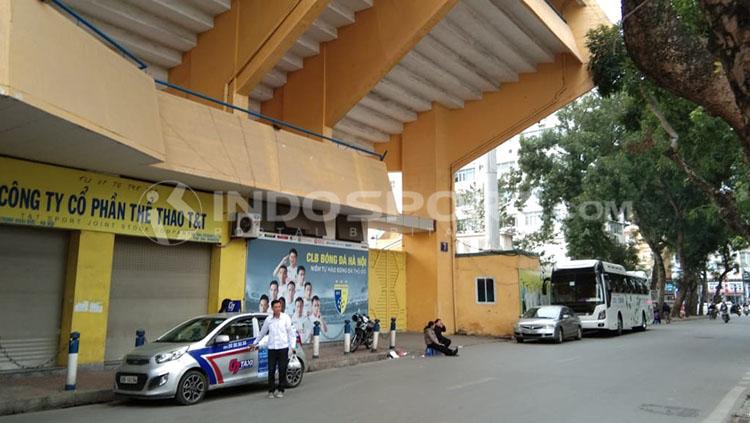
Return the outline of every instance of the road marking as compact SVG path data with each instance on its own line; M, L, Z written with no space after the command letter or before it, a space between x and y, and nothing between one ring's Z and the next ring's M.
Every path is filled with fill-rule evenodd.
M492 377L488 377L486 378L478 379L478 380L462 384L456 385L446 388L446 390L453 390L462 389L467 387L485 383L494 380L494 378Z
M734 405L745 390L746 388L742 386L736 386L728 392L713 411L702 423L720 423L725 421L727 417L731 412Z

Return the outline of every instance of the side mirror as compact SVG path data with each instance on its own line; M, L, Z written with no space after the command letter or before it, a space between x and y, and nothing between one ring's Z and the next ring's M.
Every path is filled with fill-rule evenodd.
M217 335L214 340L214 344L219 344L226 343L230 342L230 339L228 335Z
M562 317L563 319L567 319L571 317L571 315L567 314L563 314Z

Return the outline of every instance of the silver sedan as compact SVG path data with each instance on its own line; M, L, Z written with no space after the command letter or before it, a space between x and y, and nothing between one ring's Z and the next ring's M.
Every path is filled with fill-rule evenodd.
M519 343L529 340L548 339L561 344L567 338L582 339L582 333L581 321L573 311L566 306L552 305L531 308L525 312L514 326L514 332L515 340Z

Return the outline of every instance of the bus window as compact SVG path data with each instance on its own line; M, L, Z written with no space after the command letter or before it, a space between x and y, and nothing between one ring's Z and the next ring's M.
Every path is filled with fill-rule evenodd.
M626 278L627 290L628 293L637 293L637 291L636 286L634 282L631 278Z

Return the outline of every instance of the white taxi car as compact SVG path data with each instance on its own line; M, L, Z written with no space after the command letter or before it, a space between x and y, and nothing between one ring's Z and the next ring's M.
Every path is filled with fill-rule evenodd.
M261 340L258 347L251 346L267 315L260 313L233 313L199 316L184 322L152 342L136 348L125 356L115 375L115 393L119 396L138 398L174 398L179 402L186 405L194 404L202 400L208 390L255 382L267 381L268 367L266 339ZM298 386L302 380L306 359L298 338L295 351L301 365L287 370L287 386L291 388Z

